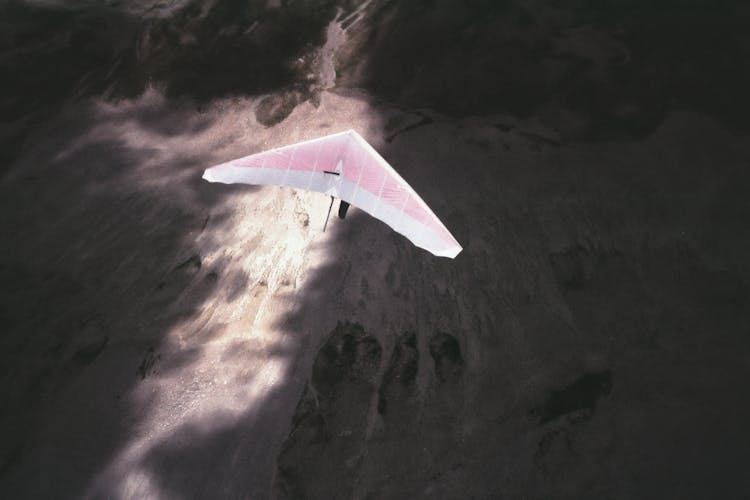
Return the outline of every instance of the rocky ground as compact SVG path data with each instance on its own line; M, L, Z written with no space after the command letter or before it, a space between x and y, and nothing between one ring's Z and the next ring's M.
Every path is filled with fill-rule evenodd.
M0 498L746 498L750 485L744 469L750 447L750 402L743 384L750 374L748 287L750 283L750 148L746 118L750 112L749 9L739 2L474 2L302 1L264 2L5 2L0 5L0 70L5 91L0 99L0 332ZM209 184L201 180L203 169L220 161L350 128L362 134L413 185L465 248L455 260L432 257L355 207L322 232L329 201L322 195L283 188Z

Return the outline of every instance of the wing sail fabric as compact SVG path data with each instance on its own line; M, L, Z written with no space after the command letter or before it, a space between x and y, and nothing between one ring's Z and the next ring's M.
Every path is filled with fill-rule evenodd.
M203 178L211 182L256 184L285 186L314 191L337 197L363 210L406 237L415 245L439 256L454 258L462 248L423 200L379 154L357 133L352 130L263 152L227 162L210 168L205 171Z

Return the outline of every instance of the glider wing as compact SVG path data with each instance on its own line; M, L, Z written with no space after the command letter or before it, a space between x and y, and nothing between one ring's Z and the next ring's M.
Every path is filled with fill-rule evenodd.
M415 245L439 256L453 258L463 249L428 206L400 175L355 131L348 131L263 152L227 162L210 168L205 171L203 178L211 182L256 184L285 186L314 191L337 197L367 212L407 238Z

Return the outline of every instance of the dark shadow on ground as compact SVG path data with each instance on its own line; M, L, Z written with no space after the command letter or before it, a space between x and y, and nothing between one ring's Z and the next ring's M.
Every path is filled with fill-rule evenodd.
M335 261L317 274L285 323L291 331L309 331L311 323L325 325L318 354L307 363L309 376L279 458L275 486L281 498L628 497L708 497L719 488L723 495L739 499L748 485L739 465L750 436L742 424L750 409L731 385L749 374L743 358L747 345L748 265L731 247L747 248L749 232L732 222L750 206L747 200L726 190L727 182L748 186L750 178L739 166L740 151L727 151L707 162L700 159L707 146L692 141L689 120L673 122L678 138L655 137L637 154L622 161L617 145L594 153L594 162L546 144L533 164L516 164L509 154L504 165L489 170L486 165L503 144L476 145L472 132L440 123L451 143L442 147L431 124L403 135L383 150L454 232L465 248L455 261L435 258L366 218L337 232ZM676 148L677 157L657 163L647 158L659 147ZM718 244L713 236L719 226L734 235ZM432 178L431 189L419 189L420 179ZM489 148L486 159L471 152ZM385 246L366 243L391 239ZM461 159L461 174L451 173Z
M750 103L745 91L750 85L750 68L738 62L747 58L750 42L747 30L750 12L744 3L735 1L716 2L708 0L651 2L642 0L585 2L574 0L530 4L516 1L486 1L456 2L442 0L418 2L379 2L370 6L374 22L356 29L356 36L342 54L340 84L365 88L407 108L429 108L453 116L508 114L518 117L535 116L559 130L564 139L587 140L643 137L649 134L674 110L691 109L717 116L733 129L746 130Z

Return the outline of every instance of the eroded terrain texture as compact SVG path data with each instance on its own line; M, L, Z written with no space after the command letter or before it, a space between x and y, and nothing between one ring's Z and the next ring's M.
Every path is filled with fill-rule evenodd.
M742 2L359 1L71 2L8 0L0 4L0 296L0 498L29 498L383 498L747 498L750 404L744 385L750 376L750 196L749 98L750 12ZM324 224L330 200L321 195L287 188L209 184L201 179L204 168L236 157L351 128L363 135L421 195L465 248L455 260L432 257L356 207Z

